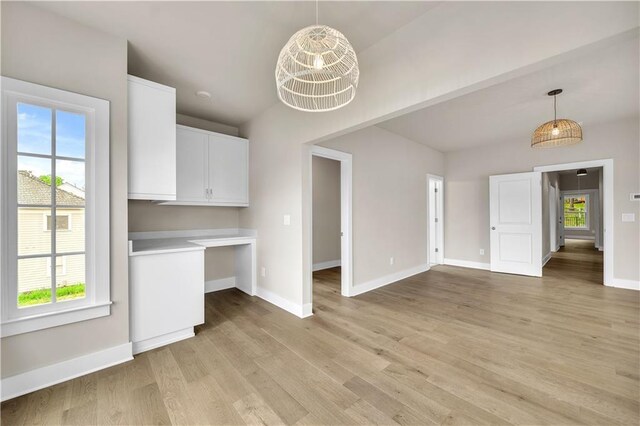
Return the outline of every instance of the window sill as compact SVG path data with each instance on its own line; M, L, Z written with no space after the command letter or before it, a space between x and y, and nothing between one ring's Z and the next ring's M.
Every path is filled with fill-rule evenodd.
M0 336L4 338L10 336L31 332L39 330L63 325L87 320L110 315L110 307L112 303L111 301L91 305L73 308L65 310L40 314L22 318L8 320L2 321Z

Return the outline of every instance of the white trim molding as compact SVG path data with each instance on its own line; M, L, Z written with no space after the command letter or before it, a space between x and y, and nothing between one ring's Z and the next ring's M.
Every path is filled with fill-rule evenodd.
M190 338L195 336L194 327L189 327L184 329L183 329L137 342L133 342L132 349L133 354L136 354L160 347L176 342Z
M486 270L490 270L490 263L484 263L464 260L445 258L444 263L445 265L462 267L476 269Z
M322 262L320 262L313 264L313 272L317 271L341 266L341 261L339 258L338 260L334 260Z
M399 281L429 270L430 269L428 264L422 264L415 267L403 270L384 276L375 279L355 286L353 288L350 296L356 296Z
M299 305L272 292L263 288L258 287L257 290L256 295L262 299L292 314L301 318L304 318L312 315L311 308L311 304Z
M633 290L640 291L640 281L624 279L614 278L612 283L609 286L624 289L628 289Z
M543 267L548 263L552 256L552 252L548 252L542 259L542 267Z
M110 315L110 310L112 302L107 302L86 306L80 306L61 311L57 311L4 321L0 327L1 331L0 334L2 338L10 336L63 325L75 322L83 321Z
M236 288L236 276L229 277L220 279L218 279L205 281L205 293L213 292L232 288Z
M132 344L129 342L124 344L116 346L68 360L4 378L1 381L1 400L4 401L75 378L122 363L132 360Z

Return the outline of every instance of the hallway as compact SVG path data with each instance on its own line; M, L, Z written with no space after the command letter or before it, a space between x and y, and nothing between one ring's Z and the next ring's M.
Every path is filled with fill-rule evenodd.
M543 277L556 278L589 284L603 285L603 252L595 248L593 240L587 240L567 239L564 246L554 253L549 261L543 268Z

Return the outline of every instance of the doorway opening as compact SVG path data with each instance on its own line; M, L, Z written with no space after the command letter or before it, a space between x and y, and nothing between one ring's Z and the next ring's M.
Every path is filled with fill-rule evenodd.
M311 157L312 229L311 236L312 286L311 297L314 291L321 291L338 292L343 296L349 296L352 283L352 160L351 154L314 145L311 150Z
M537 167L533 169L542 173L542 187L548 189L548 197L542 196L543 224L543 245L547 250L543 250L542 273L543 277L555 277L563 279L574 279L595 284L614 286L613 268L613 161L609 159ZM544 238L548 238L548 243L545 247Z
M427 175L428 201L428 218L429 244L428 251L429 262L430 266L443 264L444 260L444 225L443 204L444 194L443 177L434 175Z
M543 214L543 228L549 231L549 250L543 258L543 276L556 276L560 278L574 277L589 283L603 284L603 202L603 167L592 167L542 173L543 193L545 185L548 189L548 205L542 208L548 210L548 218Z

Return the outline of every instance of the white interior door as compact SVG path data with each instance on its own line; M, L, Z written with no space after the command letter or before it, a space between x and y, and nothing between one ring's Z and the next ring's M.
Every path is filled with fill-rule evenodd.
M429 176L428 181L428 200L429 204L428 208L429 222L429 261L431 265L443 263L443 207L442 203L443 199L443 182L442 178Z
M524 173L490 176L490 223L491 271L534 276L542 276L541 258L542 252L542 208L541 171Z
M557 219L558 239L558 247L565 247L564 217L564 196L560 195L558 198L558 212L557 216L558 220Z
M558 229L557 216L557 201L556 188L550 184L549 187L548 197L549 203L549 223L550 239L549 237L550 246L549 248L551 252L556 252L558 248L557 227Z

